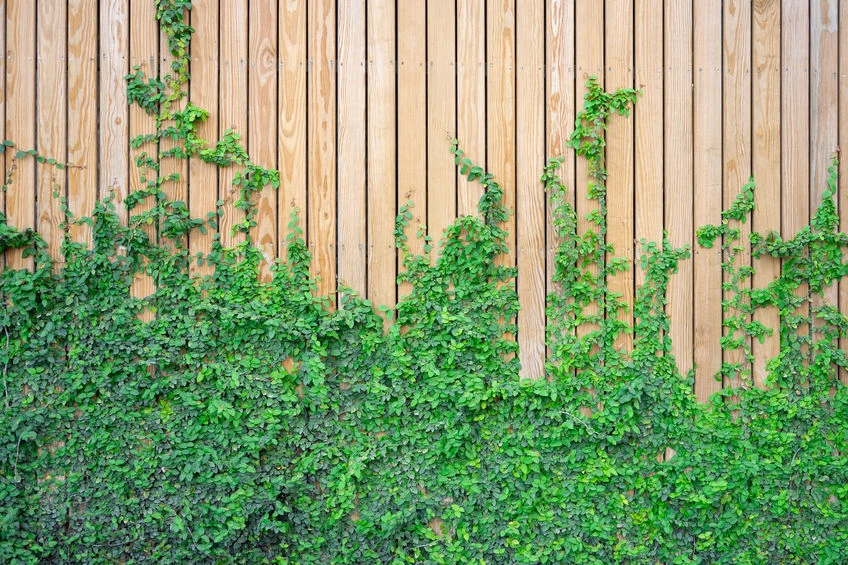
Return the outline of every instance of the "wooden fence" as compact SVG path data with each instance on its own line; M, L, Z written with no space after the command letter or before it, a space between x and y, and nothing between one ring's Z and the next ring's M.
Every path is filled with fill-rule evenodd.
M713 221L753 173L758 182L754 228L792 234L807 223L825 188L826 168L837 146L848 147L848 0L574 0L194 0L190 19L196 31L192 45L190 99L211 113L200 134L213 140L229 127L240 131L255 162L281 169L282 188L261 193L257 242L269 257L282 255L290 208L299 206L322 292L331 292L341 280L379 304L396 302L398 258L392 235L397 207L410 199L415 203L413 224L425 223L435 237L459 214L474 213L480 189L459 177L448 152L448 138L458 136L467 155L497 175L515 212L509 222L511 259L519 269L517 287L522 308L518 323L524 377L543 374L546 293L550 291L555 246L546 197L538 181L546 156L565 154L564 174L580 215L586 214L586 168L565 146L589 75L597 75L608 89L632 85L644 91L632 119L613 119L608 134L610 241L632 260L639 256L638 239L659 240L665 228L674 244L693 243L695 227ZM110 188L120 196L140 183L127 140L154 127L151 118L127 104L124 77L134 65L167 70L170 59L155 21L153 0L0 0L0 40L7 54L0 64L0 136L85 166L60 178L33 163L18 168L14 187L0 199L11 224L37 227L52 244L59 242L60 207L50 192L65 192L74 213L85 213ZM696 393L702 399L723 385L712 378L721 363L721 273L717 251L696 249L670 285L670 307L675 354L683 371L697 364ZM193 161L182 167L182 182L168 186L169 196L186 199L193 215L202 216L230 194L231 175ZM642 273L632 269L611 283L631 302ZM764 360L777 350L774 338L756 346L755 382L764 379ZM760 265L753 284L762 285L777 273L778 264ZM830 294L848 311L848 284ZM230 203L220 231L225 238L236 216ZM208 249L210 236L192 236L191 250ZM848 192L848 173L840 176L839 208ZM24 264L20 256L8 256L10 266ZM774 312L760 318L774 325Z

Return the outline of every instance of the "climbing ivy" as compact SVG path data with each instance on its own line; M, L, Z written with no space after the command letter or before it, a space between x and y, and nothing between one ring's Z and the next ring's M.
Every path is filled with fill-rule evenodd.
M289 225L285 259L274 264L270 283L257 276L263 256L251 243L257 191L279 184L277 172L253 163L232 130L213 143L197 136L206 111L184 101L190 29L185 22L189 1L157 1L157 14L175 61L166 77L147 77L140 68L127 77L129 99L156 118L156 130L132 140L144 185L124 200L130 221L119 222L114 196L107 195L88 216L74 217L65 205L65 236L56 263L36 231L16 229L0 214L0 252L19 247L34 257L33 268L0 272L0 362L4 416L0 421L0 554L3 562L252 563L841 563L848 538L848 397L834 370L847 364L838 342L848 329L845 317L823 299L827 287L844 276L846 236L838 232L834 162L822 203L809 226L788 239L754 232L744 241L739 226L753 211L753 183L746 186L718 225L698 230L701 245L720 245L728 281L723 349L742 352L743 362L723 366L720 376L748 377L751 341L769 330L752 319L757 307L777 307L781 352L769 365L768 387L728 389L701 406L691 394L692 375L681 375L671 354L667 284L690 250L663 242L642 242L643 283L636 294L632 323L619 321L628 306L608 288L608 278L628 266L606 239L604 130L611 115L626 113L638 94L630 89L607 93L592 80L570 144L590 165L589 195L599 203L583 232L558 172L562 159L549 160L541 180L549 193L560 244L554 276L560 290L549 296L548 379L518 380L515 269L496 260L507 251L503 191L493 175L474 165L453 139L450 148L461 173L483 186L478 215L458 218L435 244L426 238L423 254L413 254L407 241L412 202L399 209L394 236L405 267L399 278L408 292L388 314L388 328L369 302L342 288L339 307L331 310L309 273L310 258L295 212ZM226 248L219 237L223 201L208 217L192 218L184 202L169 200L163 162L193 158L235 170L233 182L242 243ZM750 288L751 273L741 256L780 258L782 274L765 288ZM190 257L186 240L202 229L215 233L210 252ZM74 221L92 225L93 241L88 246L70 239L66 226ZM131 283L144 272L156 282L152 296L134 297ZM14 156L61 168L69 166L26 150ZM616 344L627 332L635 336L630 351ZM14 190L14 161L3 190Z

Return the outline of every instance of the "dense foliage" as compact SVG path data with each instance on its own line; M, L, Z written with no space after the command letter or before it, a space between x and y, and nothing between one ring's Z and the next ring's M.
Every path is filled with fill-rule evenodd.
M451 146L461 171L484 185L479 217L462 217L449 227L437 249L413 256L406 244L407 206L398 215L396 235L410 292L397 306L388 329L369 303L345 290L337 310L315 294L307 249L293 218L285 261L275 265L271 283L259 282L260 253L250 244L255 192L279 177L252 162L231 131L213 146L196 136L206 112L182 100L190 29L183 21L189 1L159 0L156 5L175 60L171 76L149 79L140 71L128 76L130 99L158 117L156 131L132 142L155 151L162 139L177 141L177 149L138 158L149 184L126 200L130 226L121 225L108 197L87 217L67 219L93 225L91 247L66 239L55 264L37 233L0 222L0 250L22 248L36 260L32 270L5 269L0 276L0 350L4 416L0 422L0 556L3 562L448 563L843 563L848 537L848 397L834 370L848 363L837 342L848 326L845 317L818 297L847 270L834 202L836 169L812 224L790 239L756 233L743 242L739 225L753 212L753 183L746 186L718 225L699 229L701 245L722 245L728 297L724 349L741 351L721 371L743 383L701 406L691 394L691 376L680 376L671 353L665 298L667 282L689 250L648 242L632 325L622 320L627 307L607 286L608 277L626 266L607 242L603 132L609 114L626 114L638 94L630 89L607 94L593 81L571 143L591 164L590 196L600 201L588 231L580 234L553 159L543 173L563 243L557 255L556 278L563 290L549 298L551 356L547 380L519 381L515 340L515 271L495 260L506 251L502 191L494 179ZM191 219L184 203L168 201L163 186L175 178L157 175L163 160L199 158L222 167L236 166L244 243L225 249L216 236L209 255L189 257L187 240L195 230L217 229L218 215ZM779 309L781 349L766 390L750 386L750 342L770 331L752 320L754 310L768 305ZM750 289L750 269L735 259L747 252L781 258L783 274L765 289ZM156 290L150 297L134 298L129 287L141 271L155 278ZM66 167L24 149L13 157ZM634 332L633 352L619 350L616 338ZM212 267L210 277L196 277L198 261Z

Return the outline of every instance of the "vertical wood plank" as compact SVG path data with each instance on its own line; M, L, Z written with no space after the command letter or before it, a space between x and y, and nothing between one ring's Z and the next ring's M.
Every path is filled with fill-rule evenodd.
M336 125L336 41L335 0L310 0L308 8L308 53L309 57L308 92L308 177L309 181L308 220L308 241L312 255L312 274L320 278L318 285L318 293L325 296L336 291Z
M6 14L6 136L16 143L18 148L25 150L34 149L36 144L36 118L35 114L36 78L36 5L32 2L13 1L8 4ZM6 193L6 211L8 224L19 228L35 228L35 197L35 161L29 157L18 162L13 178L13 183ZM22 258L22 249L13 249L6 252L7 266L13 269L31 268L33 264L32 258ZM15 151L7 151L5 155L7 171L11 166Z
M393 234L396 209L396 176L395 69L395 3L391 0L369 0L368 5L368 57L368 202L368 260L367 264L368 280L368 298L375 306L382 305L393 307L396 301L396 270L397 260Z
M206 109L209 113L207 120L198 126L198 135L214 144L219 137L218 109L219 93L218 71L220 59L219 54L218 33L219 19L218 2L214 0L194 0L191 16L192 27L196 30L192 38L191 53L191 81L189 98L196 106ZM198 159L193 159L189 164L190 181L189 208L192 217L206 218L208 214L216 211L219 189L218 182L219 174L216 166L204 163ZM207 226L207 233L193 232L190 237L189 247L191 255L205 257L211 250L212 242L217 230ZM193 266L193 272L202 277L212 274L212 267L207 264Z
M665 131L664 186L665 222L671 244L677 247L693 243L692 125L692 4L685 0L666 0L665 42L666 78L665 117L664 127ZM693 267L691 261L682 261L678 273L671 278L669 285L670 334L673 345L672 351L680 371L684 374L692 368L694 335L693 328Z
M68 123L73 124L67 133L68 161L85 168L68 169L68 207L76 217L91 214L98 194L98 162L97 141L98 91L90 86L97 83L97 20L90 15L97 11L96 0L68 0L68 98L67 103ZM88 243L92 241L91 227L85 225L71 225L69 234L73 240Z
M848 208L845 204L845 200L848 196L848 0L841 0L839 7L839 32L840 36L839 47L839 121L838 125L840 154L839 153L840 165L838 188L841 231L848 232ZM848 314L848 281L842 280L840 284L840 311ZM848 386L848 371L840 369L840 380ZM844 350L848 349L848 338L842 338L839 346Z
M696 228L708 224L718 225L721 221L722 201L722 45L719 40L722 30L722 7L716 3L699 2L694 4L694 103L694 220ZM697 368L694 389L697 400L704 402L714 393L721 390L722 384L716 377L721 368L722 356L720 341L722 334L722 278L720 246L705 249L695 245L693 249L694 277L697 295L694 305L695 330L694 335L694 362Z
M66 79L66 56L67 4L59 2L39 2L38 7L38 36L37 40L38 60L38 71L36 79L37 93L37 130L38 150L43 156L64 161L67 145L65 113L67 100ZM59 260L63 234L60 224L65 220L60 201L53 193L65 198L65 173L48 164L37 165L38 232L48 244L50 255Z
M130 6L130 70L138 65L147 77L155 77L158 71L159 31L156 19L156 7L152 2L133 2ZM143 153L155 157L158 150L156 143L147 143L138 148L130 150L129 177L129 191L133 192L147 188L148 182L155 180L158 172L150 169L138 167L135 160ZM155 133L156 129L156 120L154 116L149 115L136 103L129 108L129 135L130 141L138 135ZM146 297L154 292L153 278L139 272L133 282L131 292L134 297ZM134 216L150 210L152 206L153 197L149 197L138 205L129 213ZM155 241L156 237L155 228L152 224L142 226L148 237Z
M277 26L278 21L277 6L275 2L250 2L249 7L249 64L248 68L249 120L248 150L252 161L264 167L277 169L277 71L278 49ZM251 240L263 252L264 259L260 268L260 278L264 281L270 280L271 273L270 269L277 255L277 189L267 184L257 196L257 224L251 231Z
M634 166L634 132L632 119L616 115L611 117L608 128L606 160L609 173L607 182L608 226L607 242L613 245L616 256L626 259L628 270L611 276L608 282L611 291L621 294L621 299L629 309L618 314L619 319L631 325L634 299ZM634 47L633 0L606 0L605 33L606 83L610 89L633 86ZM628 351L632 350L632 335L626 334L618 337L615 346Z
M518 272L517 289L521 309L518 315L518 338L521 362L520 378L538 379L544 376L545 348L545 290L546 284L545 261L545 196L539 177L545 162L545 89L544 0L521 3L516 13L517 44L516 59L518 69L516 85L517 105L517 150L516 215L520 220L517 224L517 256Z
M753 87L753 122L752 171L757 184L755 192L755 209L752 228L760 233L779 232L781 215L780 196L780 100L781 84L780 7L777 2L770 0L754 0L753 13L752 57L754 66ZM766 362L779 354L779 315L775 308L761 309L755 313L754 319L773 329L775 333L762 343L754 339L752 350L754 356L753 383L757 386L763 387L767 377ZM754 288L763 288L780 275L780 265L777 259L765 257L757 262L752 280Z
M280 5L278 32L280 60L278 98L278 160L280 171L280 186L278 198L278 232L280 241L278 251L280 257L286 258L285 238L290 234L289 224L292 211L298 210L300 227L306 234L307 226L306 193L307 176L306 142L307 138L307 116L306 112L307 94L307 41L306 24L307 0L284 0Z
M485 167L486 151L486 29L485 6L484 0L457 0L457 101L457 137L464 152L476 164ZM457 211L459 215L477 215L480 198L482 194L482 186L477 182L470 182L457 171L458 178L457 193Z
M428 66L427 89L427 180L427 213L428 233L433 239L433 244L438 245L446 228L456 217L456 191L457 177L453 160L448 151L448 140L456 134L456 61L455 2L451 0L429 0L427 7L427 50Z
M515 41L516 37L515 20L515 0L489 0L487 7L487 57L488 61L487 86L487 164L489 170L504 189L504 204L511 212L515 210L516 162L516 146ZM504 226L508 233L507 240L508 256L499 258L500 264L515 265L515 246L516 240L515 215L511 214Z
M111 191L114 196L116 212L124 223L128 217L123 201L128 191L128 104L124 77L128 73L129 43L129 11L128 0L102 0L100 4L100 49L99 158L100 164L99 185L104 192Z
M6 42L6 4L5 0L0 0L0 18L2 18L2 25L0 25L0 44L3 55L0 59L0 89L4 94L0 99L0 139L4 140L9 138L6 135L6 102L5 98L6 86L6 59L7 55ZM0 213L6 214L6 201L5 192L0 189ZM6 156L0 159L0 173L5 183L6 173ZM4 270L6 266L6 252L0 253L0 271Z
M173 157L162 157L160 161L160 174L163 179L162 190L169 201L188 203L189 198L188 193L188 164L186 160ZM159 32L159 46L160 72L161 76L175 75L172 66L175 59L170 50L166 32ZM165 138L160 141L160 153L171 150L181 144L177 141ZM186 99L182 99L171 105L172 112L184 109L186 104ZM183 85L182 89L188 93L188 85ZM186 240L181 244L189 244ZM184 16L190 17L189 13Z
M232 128L241 137L241 143L246 146L248 131L247 94L248 20L248 7L244 0L220 3L220 31L218 40L220 47L219 80L219 126L220 136ZM219 170L220 198L224 203L219 232L222 244L226 247L232 247L243 241L243 236L239 233L233 233L233 228L244 219L244 212L235 208L235 203L239 198L237 187L231 185L237 170L234 166Z
M338 198L338 279L364 297L368 296L367 280L369 276L380 276L368 270L366 257L367 233L366 217L385 212L366 208L367 183L366 158L366 144L370 145L371 140L366 137L366 2L362 0L353 0L339 4L338 13L339 96L338 113L338 166L340 171Z
M416 235L420 225L427 222L427 151L421 151L427 144L427 129L426 27L419 24L426 19L425 2L398 2L397 7L397 41L398 63L397 110L398 118L397 129L398 145L397 149L398 169L397 202L400 207L412 201L413 206L410 210L412 217L405 231L410 253L419 254L423 251L423 242ZM410 293L410 283L404 283L398 287L398 298ZM398 272L402 270L402 255L398 260Z

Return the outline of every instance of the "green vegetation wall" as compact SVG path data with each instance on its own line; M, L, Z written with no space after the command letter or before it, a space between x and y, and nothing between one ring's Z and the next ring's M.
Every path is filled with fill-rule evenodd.
M748 229L758 193L753 182L744 184L717 224L698 229L699 244L720 253L724 275L724 360L717 376L738 384L699 404L692 392L693 373L678 370L670 333L667 287L692 250L671 244L671 234L641 243L640 284L632 310L612 282L630 267L610 240L606 128L611 115L627 116L640 93L626 88L609 93L591 78L569 143L586 168L592 211L578 216L555 157L540 171L558 241L554 273L557 291L547 296L549 355L543 380L519 380L516 269L504 261L509 235L503 187L453 140L443 150L480 194L476 212L453 221L440 240L407 237L417 201L401 206L393 232L404 266L397 279L409 292L394 307L378 310L351 289L340 288L338 304L318 290L297 214L287 226L286 255L263 277L265 257L254 241L258 193L281 183L279 173L252 161L235 130L208 141L197 133L210 114L185 98L191 28L187 24L189 1L165 0L155 3L172 62L160 78L135 69L127 78L127 98L148 117L151 128L132 140L141 187L117 204L108 191L87 215L73 214L59 190L53 197L63 217L57 251L38 232L0 220L0 250L32 266L7 265L0 275L0 360L3 414L0 427L0 553L3 562L168 563L843 563L848 537L848 394L836 371L848 365L838 341L848 333L848 320L827 300L829 289L846 274L846 236L837 230L835 159L810 224L788 237ZM202 218L169 194L187 163L213 163L234 190L232 205ZM79 167L10 139L1 145L9 163L3 190L8 197L21 187L18 171L36 161L59 177ZM781 344L764 387L753 386L754 345L771 334ZM752 284L759 263L780 261L781 273L768 285ZM210 236L210 252L197 254L189 246L193 234ZM151 279L154 292L140 296L132 290L141 276ZM91 228L90 244L71 237L81 226ZM774 328L761 323L764 309L775 314Z

